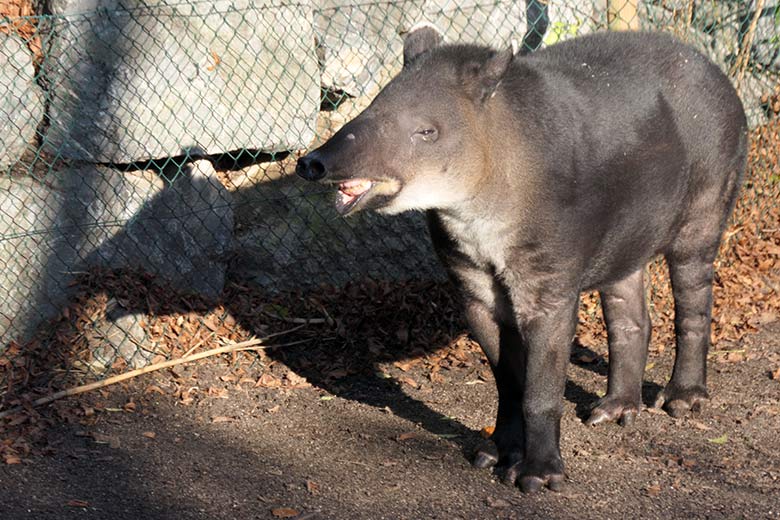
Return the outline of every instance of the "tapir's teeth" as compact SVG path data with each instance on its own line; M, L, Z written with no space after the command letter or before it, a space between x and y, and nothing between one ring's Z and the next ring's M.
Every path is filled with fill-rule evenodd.
M346 205L350 203L355 197L342 191L340 191L338 195L339 195L341 204Z
M342 214L348 214L358 203L361 198L375 186L373 182L367 179L354 179L339 183L336 204L336 209Z
M355 180L351 180L340 183L339 188L340 192L354 197L358 196L368 191L372 186L372 181L365 179L357 179Z

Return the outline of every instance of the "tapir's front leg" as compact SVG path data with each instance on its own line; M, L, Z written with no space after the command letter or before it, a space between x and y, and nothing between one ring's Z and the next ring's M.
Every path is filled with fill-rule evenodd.
M522 402L524 445L524 456L522 462L507 469L506 479L518 483L523 491L536 491L547 485L551 490L561 489L564 478L564 466L560 453L560 422L563 410L563 398L571 344L576 328L577 293L573 293L570 297L543 304L531 314L523 313L524 302L512 298L518 312L518 325L523 340L516 347L521 349L524 373L519 376L522 381Z
M519 335L516 329L497 322L495 307L487 305L478 299L466 294L465 298L465 313L472 333L479 343L490 362L497 388L498 398L498 409L494 432L491 438L500 456L496 457L491 451L483 449L477 451L473 462L476 467L483 468L498 465L507 468L511 467L522 461L524 450L524 443L522 405L522 389L521 382L518 378L522 371L522 356L516 347L519 341ZM515 348L507 348L508 344Z

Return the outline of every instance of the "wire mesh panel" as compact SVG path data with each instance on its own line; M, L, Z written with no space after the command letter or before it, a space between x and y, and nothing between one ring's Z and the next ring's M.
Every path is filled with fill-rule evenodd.
M773 1L613 0L545 2L418 0L384 2L243 0L198 1L132 0L0 0L0 367L0 393L38 373L35 385L49 385L53 375L79 380L177 355L224 336L239 340L266 329L251 316L263 316L265 294L279 314L279 301L310 298L324 284L339 288L354 280L443 280L419 213L390 218L364 213L344 220L336 216L328 190L299 182L292 174L297 156L322 142L363 109L401 68L403 37L417 22L434 23L449 42L464 41L517 50L519 56L579 35L606 30L657 30L669 32L702 50L729 75L743 100L751 130L751 152L748 178L720 256L716 304L717 336L734 340L777 315L780 286L780 171L777 164L780 126L780 3ZM650 267L655 318L670 327L672 312L663 265ZM589 294L583 306L583 321L594 324L598 298Z

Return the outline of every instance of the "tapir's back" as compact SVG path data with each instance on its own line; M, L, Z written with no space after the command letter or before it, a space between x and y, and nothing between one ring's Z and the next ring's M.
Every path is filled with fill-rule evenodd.
M694 49L664 34L638 33L600 33L549 47L519 61L505 93L511 99L515 87L518 110L527 115L530 93L523 83L536 83L531 100L540 111L537 124L529 123L521 131L534 141L546 166L539 171L550 191L563 203L556 208L540 207L538 212L553 211L570 235L569 239L583 242L579 249L591 260L586 284L599 283L672 246L682 228L692 221L693 212L709 212L712 223L706 223L718 236L736 196L746 155L746 125L743 107L732 85L719 68ZM541 125L558 131L545 131L542 141L531 137Z
M726 76L716 65L692 47L666 34L634 32L612 32L595 34L561 43L539 51L527 59L527 63L544 74L548 82L563 84L551 89L552 95L548 102L552 105L576 104L572 123L583 123L589 133L620 131L633 132L637 142L647 143L647 134L659 130L639 123L652 124L653 120L664 126L663 133L675 135L684 144L688 162L728 159L744 142L742 138L746 124L743 108L735 90ZM614 140L604 136L601 142L608 143Z

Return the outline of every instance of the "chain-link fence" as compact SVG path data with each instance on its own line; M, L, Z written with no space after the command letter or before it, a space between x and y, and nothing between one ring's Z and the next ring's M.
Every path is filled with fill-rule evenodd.
M147 364L159 356L180 355L223 335L242 338L266 329L248 316L284 314L278 303L270 310L246 293L286 295L327 284L339 288L352 279L405 280L442 278L418 214L387 219L370 213L340 220L332 209L331 195L290 175L299 153L321 142L362 109L401 67L403 33L423 19L441 28L447 41L477 42L498 47L517 46L522 53L593 31L636 29L669 31L704 51L730 75L744 102L753 138L749 178L721 259L722 298L749 312L726 317L719 330L745 331L771 318L780 285L780 171L777 164L780 93L780 2L759 0L709 1L680 0L506 1L501 0L315 1L244 0L194 1L162 0L0 0L0 369L0 392L54 372L76 374L80 379ZM661 291L661 269L654 269L654 291ZM53 361L36 365L31 361L57 352ZM225 303L243 301L243 311ZM669 308L655 312L669 319Z

